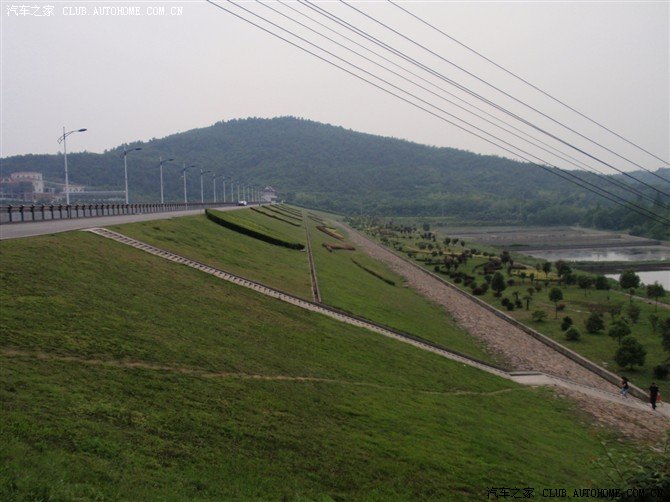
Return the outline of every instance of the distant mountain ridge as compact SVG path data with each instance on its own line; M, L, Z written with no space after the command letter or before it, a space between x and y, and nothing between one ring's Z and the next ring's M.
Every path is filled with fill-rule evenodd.
M294 117L281 117L272 119L238 119L130 145L143 147L128 157L131 201L155 201L159 198L158 157L177 159L164 167L166 200L182 200L181 160L198 166L188 172L189 197L194 200L200 197L199 168L222 173L247 182L275 186L281 198L294 203L348 213L360 212L394 215L444 215L470 221L547 224L576 224L637 230L647 234L647 222L538 167L495 156L481 155L457 149L432 147L394 138L376 136ZM109 189L123 189L122 146L100 154L80 153L68 155L71 182ZM40 171L51 181L63 180L62 155L25 155L2 158L2 173L20 170ZM591 174L579 172L581 176L598 185L603 182ZM206 174L206 198L212 198L211 178ZM641 172L649 184L660 180Z

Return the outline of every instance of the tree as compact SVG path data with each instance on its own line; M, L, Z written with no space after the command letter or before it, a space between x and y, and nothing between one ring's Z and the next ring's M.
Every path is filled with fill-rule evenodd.
M641 311L640 307L638 305L630 303L627 309L627 314L633 324L637 323L639 319Z
M609 290L610 288L609 282L607 278L603 275L600 275L596 277L595 282L595 288L598 290Z
M554 287L556 288L552 288L549 294L549 300L553 302L555 305L555 318L557 319L558 306L558 302L562 300L563 300L563 294L562 289Z
M506 288L506 284L503 276L500 272L496 272L492 278L491 285L492 289L496 292L496 296L500 297L500 295Z
M615 318L621 314L623 306L623 304L619 302L616 302L609 305L608 308L612 321L614 321Z
M565 331L570 327L573 325L573 321L571 317L567 316L565 316L564 318L563 316L561 327L562 330Z
M620 346L623 338L631 334L631 330L627 323L623 320L619 320L610 327L608 334L609 336L617 340Z
M430 225L427 223L423 223L422 227L425 232L428 232L430 229Z
M601 314L597 312L592 312L587 319L585 323L585 327L588 333L596 334L603 330L605 326L604 321Z
M522 298L525 302L527 312L529 309L530 303L532 299L532 296L527 294L528 295L524 295Z
M670 317L664 320L661 324L661 329L662 345L665 351L670 352Z
M548 277L548 275L551 270L552 266L551 262L544 262L542 265L542 269L545 274L545 277Z
M578 276L577 281L579 287L584 290L584 295L586 296L587 291L591 286L593 283L593 281L591 277L586 275L582 275Z
M660 325L660 317L656 314L654 313L649 315L649 320L652 331L655 335Z
M532 313L532 317L534 321L538 322L542 322L547 316L546 312L541 310L537 310Z
M665 291L664 286L655 281L654 284L647 285L646 289L646 293L648 297L654 299L656 303L655 304L655 311L658 307L658 299L665 296Z
M632 304L632 298L633 290L638 287L640 283L640 279L633 269L628 269L623 272L620 277L619 281L621 288L625 290L629 290L630 297L629 299Z
M622 341L614 357L615 362L622 368L628 367L632 370L635 365L640 366L644 366L646 355L646 350L636 338L632 336L626 336Z

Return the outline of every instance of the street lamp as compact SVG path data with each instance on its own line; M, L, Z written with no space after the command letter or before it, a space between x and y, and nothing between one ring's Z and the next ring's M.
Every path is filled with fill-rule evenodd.
M215 203L217 202L216 185L216 179L219 174L214 173L212 177L213 182L213 186L214 202Z
M160 175L160 188L161 200L161 204L164 204L164 199L163 178L163 163L165 162L169 162L175 160L172 158L170 158L164 161L163 161L162 157L159 157Z
M143 150L140 146L127 151L125 144L124 146L123 156L124 160L124 167L125 189L125 204L127 205L129 204L128 187L128 183L127 162L127 155L129 152Z
M182 175L183 179L184 198L184 202L187 209L188 203L187 198L186 177L186 172L189 168L196 167L195 165L191 165L187 166L185 165L187 164L183 163Z
M68 205L70 204L69 197L69 191L68 168L67 161L66 140L65 142L66 137L73 133L78 132L83 132L88 130L84 128L77 130L73 130L65 133L65 128L63 125L63 135L58 138L58 144L63 143L64 157L65 182L66 204Z
M225 205L226 201L226 181L227 176L223 175L221 176L222 180L223 199L223 202Z
M203 175L207 173L211 173L212 172L211 170L203 171L201 168L200 170L200 174L201 194L201 203L204 203L204 196Z

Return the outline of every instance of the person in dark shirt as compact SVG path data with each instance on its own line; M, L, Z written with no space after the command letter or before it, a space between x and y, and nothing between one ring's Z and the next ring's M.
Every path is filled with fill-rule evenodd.
M628 396L629 390L629 382L627 378L623 376L622 376L620 394L625 398L629 397Z
M649 388L649 398L653 409L656 409L656 404L658 397L659 393L659 389L655 382L652 382L652 384Z

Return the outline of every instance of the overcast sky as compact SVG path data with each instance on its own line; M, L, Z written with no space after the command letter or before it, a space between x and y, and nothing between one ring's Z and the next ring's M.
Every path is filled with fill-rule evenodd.
M125 142L151 139L233 118L292 115L370 133L397 137L423 143L507 156L513 155L470 135L307 54L202 1L182 2L157 1L99 2L15 2L2 0L1 155L59 152L57 140L64 124L68 130L84 127L90 130L68 139L68 151L102 151ZM662 158L670 158L670 52L669 2L441 2L401 2L404 7L509 69ZM556 119L647 168L658 168L662 163L615 138L506 75L386 2L352 2L356 7ZM556 125L373 22L337 1L316 4L360 27L440 73L624 170L633 166ZM404 97L446 118L435 106L468 119L517 145L523 142L470 116L445 101L332 44L251 0L239 4L300 34L423 99ZM415 67L412 71L431 83L403 74L452 101L468 96L442 80ZM94 15L95 6L138 8L140 15ZM278 2L267 2L273 7L306 23L313 23ZM52 16L21 15L19 5L40 7L30 13L45 13L53 5ZM323 23L325 18L294 1L290 5ZM526 145L526 149L544 160L566 163ZM495 117L506 117L481 103L477 104ZM219 4L251 18L227 1ZM541 136L526 125L514 124L523 131ZM457 96L449 98L435 85ZM163 8L165 15L148 15ZM320 26L319 32L338 37ZM553 147L560 144L545 138Z

